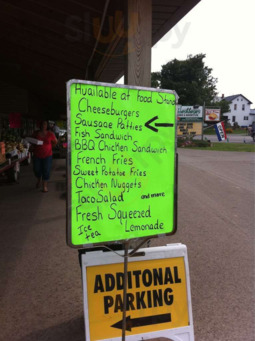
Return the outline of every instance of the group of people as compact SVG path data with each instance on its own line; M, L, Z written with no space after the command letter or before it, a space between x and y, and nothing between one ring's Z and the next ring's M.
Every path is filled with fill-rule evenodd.
M53 155L52 148L56 145L58 141L54 132L49 129L48 121L42 121L39 130L35 131L33 137L38 140L43 142L43 144L36 144L32 146L33 158L33 167L34 173L37 179L36 188L42 188L43 193L48 193L48 182L50 178L51 167L52 163L52 153Z

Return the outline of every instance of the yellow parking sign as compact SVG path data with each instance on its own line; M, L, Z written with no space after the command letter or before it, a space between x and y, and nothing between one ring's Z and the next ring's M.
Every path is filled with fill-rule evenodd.
M183 252L181 256L171 257L155 258L156 253L160 249L164 249L162 254L167 255L167 247L169 252L169 246L164 248L156 248L146 249L146 257L130 259L128 266L127 279L126 335L127 341L129 336L136 335L146 335L152 333L162 333L180 328L190 327L190 312L189 305L190 299L188 296L189 279L186 275L186 270L187 266ZM84 286L86 297L84 296L86 324L86 335L90 341L99 340L120 338L122 331L123 307L123 287L124 281L123 264L121 258L111 253L104 253L100 252L96 256L94 252L90 260L90 254L83 256L83 264ZM102 264L95 265L89 264L91 260L93 264L101 258ZM112 257L117 257L114 263ZM184 245L178 244L182 249Z

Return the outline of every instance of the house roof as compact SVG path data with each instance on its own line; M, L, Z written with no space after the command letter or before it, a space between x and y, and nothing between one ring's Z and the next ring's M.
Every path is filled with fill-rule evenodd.
M36 94L65 102L66 91L65 84L69 79L86 79L114 83L123 75L126 67L126 32L123 25L123 18L126 12L126 1L112 0L43 0L29 0L25 1L15 0L1 1L0 21L0 41L1 45L0 64L1 80L26 89ZM152 46L158 42L168 31L192 9L201 0L152 0Z
M225 100L229 102L231 102L236 98L239 96L241 96L248 101L249 104L252 104L252 102L246 98L246 97L241 94L237 94L237 95L228 96L223 98Z

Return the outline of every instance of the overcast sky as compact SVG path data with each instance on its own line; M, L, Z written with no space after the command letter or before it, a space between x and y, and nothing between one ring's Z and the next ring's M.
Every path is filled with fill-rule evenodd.
M189 54L195 55L199 53L206 53L205 65L213 69L212 76L218 79L217 88L219 95L223 94L227 96L241 93L253 103L250 107L255 108L255 68L254 64L255 56L254 52L255 30L254 16L255 14L255 0L201 0L178 24L155 45L152 50L152 71L160 71L162 65L175 58L181 60L186 59Z

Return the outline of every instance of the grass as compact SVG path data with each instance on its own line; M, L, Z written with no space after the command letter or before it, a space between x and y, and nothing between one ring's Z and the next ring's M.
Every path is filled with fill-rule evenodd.
M213 145L210 147L198 147L192 146L186 147L184 148L197 149L203 150L218 151L226 151L245 152L255 152L255 146L254 144L236 143L232 143L216 142L211 144Z

